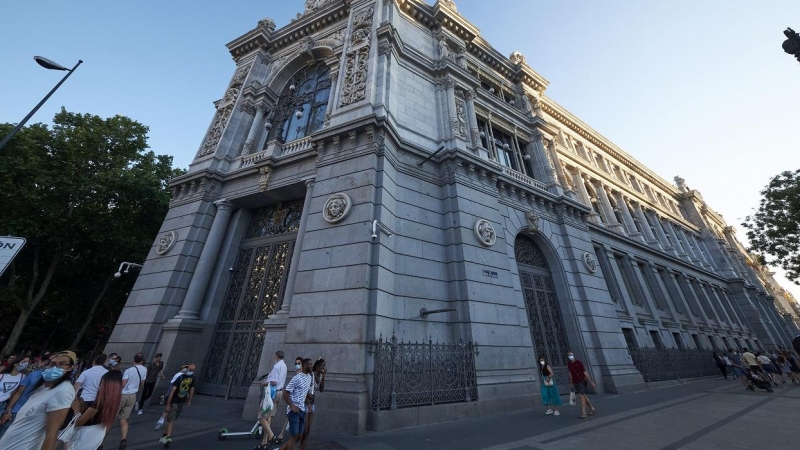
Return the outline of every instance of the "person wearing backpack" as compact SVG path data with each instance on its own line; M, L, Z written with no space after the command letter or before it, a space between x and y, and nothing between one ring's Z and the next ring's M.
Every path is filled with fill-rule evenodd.
M59 431L69 417L71 406L75 398L75 391L70 383L71 371L77 359L74 352L68 350L58 353L51 357L42 375L42 379L34 387L34 392L21 408L13 423L0 440L0 449L7 450L26 450L31 449L54 450L57 442Z

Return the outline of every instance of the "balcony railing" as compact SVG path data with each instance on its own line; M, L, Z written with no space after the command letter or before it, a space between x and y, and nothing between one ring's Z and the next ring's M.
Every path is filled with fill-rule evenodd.
M255 164L266 157L266 151L262 151L257 153L249 155L242 157L240 167L247 167Z
M299 139L286 143L282 145L282 150L280 156L284 156L303 151L311 148L311 137L305 137L300 139Z
M546 185L543 183L513 169L499 164L495 163L498 167L502 169L503 173L518 181L522 183L542 190L546 190Z

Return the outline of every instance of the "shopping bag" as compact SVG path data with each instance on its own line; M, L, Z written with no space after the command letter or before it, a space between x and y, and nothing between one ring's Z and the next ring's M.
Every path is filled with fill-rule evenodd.
M75 413L68 425L57 435L57 440L63 442L69 442L73 437L76 431L76 427L75 422L76 424L77 419L81 417L81 413Z
M569 404L573 406L577 405L576 404L576 395L574 391L571 391L570 394Z
M265 394L260 406L261 414L266 416L271 412L274 407L274 404L270 394L270 390L265 390Z

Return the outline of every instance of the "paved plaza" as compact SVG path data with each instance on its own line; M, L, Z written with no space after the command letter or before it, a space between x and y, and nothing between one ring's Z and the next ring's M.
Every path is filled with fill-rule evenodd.
M599 413L586 420L579 419L579 408L563 405L561 417L545 416L541 408L431 426L357 436L317 433L308 448L313 450L474 449L504 450L607 449L659 449L664 450L734 448L794 448L798 439L797 424L800 411L800 385L785 384L775 388L775 393L746 391L739 382L733 380L707 379L622 395L596 395L591 398ZM216 440L217 431L222 428L238 431L248 430L254 422L239 420L242 401L225 401L220 398L198 396L177 423L171 448L244 450L253 448L255 441L241 438L230 438L223 442ZM154 407L141 416L133 416L128 449L160 448L156 441L161 434L152 428L158 415ZM117 426L109 434L105 449L115 449L119 431Z

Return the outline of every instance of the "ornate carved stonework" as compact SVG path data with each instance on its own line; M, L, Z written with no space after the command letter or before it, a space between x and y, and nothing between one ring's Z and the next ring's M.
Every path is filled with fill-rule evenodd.
M222 135L225 126L232 112L240 90L231 86L227 91L223 99L217 106L217 112L211 127L197 157L201 157L213 153Z
M474 227L474 231L476 239L482 244L486 246L492 246L496 241L496 233L492 225L488 220L484 219L478 219L475 223Z
M163 234L159 240L157 246L156 250L158 255L164 255L168 253L174 246L178 237L174 231L168 231Z
M438 61L444 61L449 60L454 62L455 58L449 47L445 38L442 36L438 38Z
M269 181L273 172L270 166L265 166L258 169L261 176L259 180L259 187L262 192L268 190Z
M454 0L438 0L439 4L455 12L457 12L457 8Z
M526 64L526 60L524 55L521 52L515 51L510 54L509 58L512 63L517 64Z
M539 217L532 211L527 211L525 214L526 223L530 233L536 233L539 229Z
M263 29L269 32L270 33L275 31L276 27L276 25L273 19L269 18L265 18L263 19L258 21L258 27Z
M305 5L305 9L304 13L312 12L337 1L338 0L306 0Z
M352 203L350 197L344 193L337 193L330 196L327 200L323 208L323 219L330 223L337 223L344 219L351 209Z
M457 116L456 119L456 127L455 134L461 138L466 139L467 120L466 113L466 105L465 101L460 98L456 97L455 99L456 111Z
M597 270L597 263L595 260L593 255L587 252L584 252L583 257L582 259L585 266L590 273L595 273Z
M242 86L247 76L252 65L252 63L240 67L237 69L231 82L231 87L237 87Z
M370 53L370 38L374 13L373 6L356 13L353 22L351 36L350 49L347 54L340 106L345 106L365 99L366 94L367 64Z

